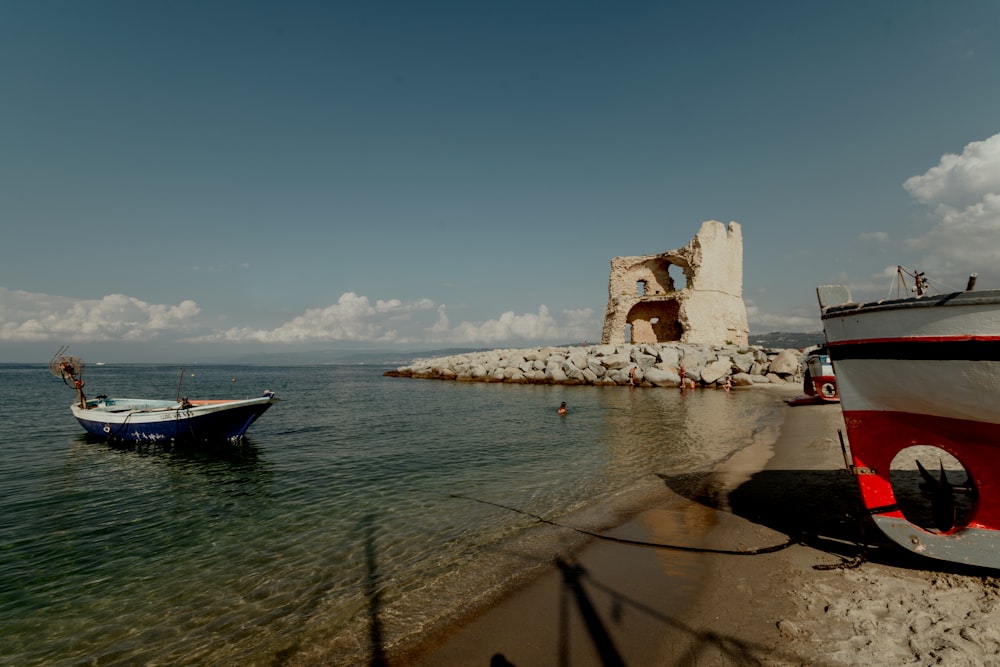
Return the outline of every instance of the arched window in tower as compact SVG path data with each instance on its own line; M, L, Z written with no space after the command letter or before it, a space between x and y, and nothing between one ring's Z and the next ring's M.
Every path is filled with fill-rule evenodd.
M680 290L687 287L687 277L682 267L675 264L670 264L668 267L668 271L672 285L674 290Z

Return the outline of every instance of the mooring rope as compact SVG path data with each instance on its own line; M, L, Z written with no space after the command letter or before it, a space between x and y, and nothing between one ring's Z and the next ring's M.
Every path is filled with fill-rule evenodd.
M452 497L464 499L500 508L530 517L541 523L574 531L581 534L598 539L627 545L648 548L655 548L697 553L707 553L727 555L752 556L778 552L801 542L790 537L786 542L756 549L748 550L732 550L676 545L635 540L605 535L580 528L559 523L536 514L510 506L460 494L448 494Z

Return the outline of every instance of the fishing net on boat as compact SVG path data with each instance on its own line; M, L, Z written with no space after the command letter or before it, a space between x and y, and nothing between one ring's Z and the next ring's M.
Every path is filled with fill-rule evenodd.
M74 380L78 380L82 375L85 365L84 361L80 358L75 356L65 354L67 348L63 346L53 357L49 365L50 372L55 376L61 379L68 384L71 384Z

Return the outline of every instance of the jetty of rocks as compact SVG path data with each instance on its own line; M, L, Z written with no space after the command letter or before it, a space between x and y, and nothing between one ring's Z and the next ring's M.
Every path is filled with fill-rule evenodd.
M386 372L386 376L460 381L535 384L627 385L651 387L679 387L682 375L702 387L723 386L728 379L731 386L750 386L760 384L782 384L802 381L802 352L794 349L772 350L754 346L717 345L713 346L683 343L633 344L545 347L522 349L501 349L414 360L408 365Z

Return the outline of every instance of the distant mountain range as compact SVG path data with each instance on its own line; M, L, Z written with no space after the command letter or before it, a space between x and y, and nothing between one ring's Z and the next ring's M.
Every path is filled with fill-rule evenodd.
M822 331L808 333L794 332L775 332L758 335L749 335L749 341L751 345L774 349L800 349L825 344L825 338Z

